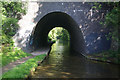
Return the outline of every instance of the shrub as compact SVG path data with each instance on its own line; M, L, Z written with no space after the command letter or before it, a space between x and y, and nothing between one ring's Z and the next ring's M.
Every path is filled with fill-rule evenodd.
M3 33L4 33L8 36L14 36L19 27L18 23L17 25L18 20L14 18L6 18L3 24L2 29Z

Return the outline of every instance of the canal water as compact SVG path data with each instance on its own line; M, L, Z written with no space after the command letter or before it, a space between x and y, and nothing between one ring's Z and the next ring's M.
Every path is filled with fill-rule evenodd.
M75 55L78 53L72 52L69 50L69 43L63 43L63 42L61 43L58 41L52 45L52 49L50 53L49 58L48 58L39 66L38 66L36 71L32 74L31 73L31 78L119 78L119 66L117 65L110 64L101 62L93 61L94 60L89 60L80 55Z

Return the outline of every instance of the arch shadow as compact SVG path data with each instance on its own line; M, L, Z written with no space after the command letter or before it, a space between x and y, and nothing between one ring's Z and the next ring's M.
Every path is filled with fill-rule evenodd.
M70 49L82 54L86 53L85 52L85 43L82 32L81 31L81 30L77 24L72 18L72 17L67 14L63 12L53 12L49 13L40 19L33 31L32 33L32 37L30 41L32 40L32 45L30 45L36 49L42 48L45 47L50 47L50 45L47 40L48 35L49 31L56 27L62 27L66 29L69 33L70 37Z

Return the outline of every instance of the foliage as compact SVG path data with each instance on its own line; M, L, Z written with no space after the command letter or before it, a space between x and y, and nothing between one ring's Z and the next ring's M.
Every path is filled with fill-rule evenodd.
M67 30L61 27L56 27L54 28L50 31L48 35L48 39L51 39L53 41L58 39L65 40L65 41L69 40L69 34Z
M119 15L120 11L120 7L116 7L114 8L113 8L111 12L110 12L106 15L104 24L108 27L110 27L110 29L109 36L107 37L113 36L112 37L112 39L116 40L117 42L118 40L118 28L120 24L119 17L120 19L120 13Z
M8 36L14 36L19 27L18 23L17 25L18 20L14 18L8 18L4 19L2 28L3 32L4 33Z
M0 37L0 44L2 44L1 48L0 49L0 53L6 53L8 51L12 51L13 46L13 42L11 38L8 37L4 34L3 33ZM10 49L10 47L11 47L11 48Z
M9 1L8 2L4 1L0 2L1 5L2 3L2 8L1 6L2 10L2 32L6 34L8 36L13 36L15 34L19 27L17 23L18 23L18 21L21 17L22 14L26 14L26 9L27 9L25 5L28 3L24 2L24 3L19 0L20 1L15 2Z
M111 47L114 46L118 46L113 49L117 48L120 44L120 36L118 30L119 30L120 20L119 21L120 17L120 7L119 2L107 2L103 3L94 3L94 6L91 8L98 10L102 10L107 9L108 11L108 12L105 16L105 20L102 22L99 23L103 25L103 27L108 28L109 28L109 33L110 34L106 35L106 37L109 41L110 38L112 40ZM115 63L120 64L120 47L117 49L116 50L116 51L111 48L110 50L102 52L103 53L97 54L93 54L93 56L98 56L100 57L96 57L100 60L105 61L110 60L110 61Z
M43 59L46 55L47 54L42 54L40 55L28 60L24 63L19 65L14 68L3 74L2 78L24 78L28 76L30 72L30 70L31 70L35 67L37 66L38 62L38 61L42 61Z
M103 11L105 7L106 8L110 11L105 15L105 21L104 22L100 22L100 25L101 23L104 27L108 27L110 30L108 35L106 35L107 39L113 38L111 39L117 42L119 42L120 45L119 38L117 37L120 37L120 35L118 35L118 30L120 23L120 19L119 21L120 17L120 13L119 15L120 11L120 9L119 2L107 2L105 3L94 3L94 6L92 7L93 9L102 10L103 8Z
M14 18L21 19L19 18L21 14L26 14L26 8L25 5L27 4L20 1L14 2L10 1L6 2L4 1L2 2L1 2L3 6L2 9L2 14L6 16L7 17L12 17Z
M30 56L30 54L25 53L21 50L16 48L15 47L13 43L14 43L12 39L12 36L14 36L19 27L18 23L17 25L19 18L20 20L20 17L21 15L26 13L26 7L23 6L27 4L19 1L15 2L9 1L8 2L4 1L0 1L0 4L2 4L2 8L1 6L2 12L2 35L0 35L0 42L2 45L0 49L0 56L2 56L2 66L4 66L11 62L12 62L23 57Z
M11 43L12 44L13 43L12 39L8 37L3 33L1 37L0 35L0 44L7 44Z
M31 55L27 53L26 53L19 49L13 46L15 45L12 43L14 43L13 40L6 35L4 34L1 35L3 36L0 36L1 37L3 38L0 38L0 41L2 44L0 51L1 56L0 54L1 57L2 55L2 66L4 66L11 62L12 62L23 57L26 57Z
M4 66L10 63L11 62L13 62L19 59L24 57L31 56L31 54L26 53L21 50L20 50L16 48L13 49L14 48L9 47L7 48L7 47L4 48L6 48L8 49L7 50L3 51L7 53L3 53L2 56L2 66ZM11 49L10 48L14 50L12 51L8 51Z
M103 6L99 3L95 2L93 6L92 5L92 9L96 9L97 10L101 9L101 6Z

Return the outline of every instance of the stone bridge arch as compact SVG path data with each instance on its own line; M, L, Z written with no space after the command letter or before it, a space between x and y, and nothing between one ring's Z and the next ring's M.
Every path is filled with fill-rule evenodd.
M83 35L78 25L73 18L66 13L62 12L53 12L49 13L40 19L40 20L37 24L33 31L32 36L32 37L30 41L31 42L32 39L32 43L31 46L32 46L36 49L43 47L45 47L49 46L49 44L47 40L48 35L49 31L56 27L62 27L66 29L69 33L70 37L70 43L71 49L72 49L77 52L81 53L85 53L85 44L84 40Z
M76 51L81 52L83 49L83 54L84 52L84 51L88 54L97 53L101 53L102 51L109 50L111 46L111 39L109 40L107 40L106 35L108 35L109 29L110 28L105 28L99 23L102 21L104 21L105 15L109 12L107 9L107 8L100 10L95 11L97 10L92 9L92 7L94 4L95 3L88 4L90 3L74 2L37 2L29 2L28 10L27 14L23 16L23 17L18 23L20 27L20 28L16 34L13 38L16 46L20 48L24 51L28 53L34 50L31 49L33 46L38 47L34 45L38 43L36 43L32 40L35 39L35 34L37 37L37 33L40 33L34 31L40 28L37 28L36 25L44 25L39 23L45 22L49 19L47 17L45 21L43 20L47 15L55 16L55 15L51 15L56 12L60 14L65 17L64 21L61 20L62 25L59 25L57 22L60 22L58 18L63 18L57 16L59 14L56 14L56 24L54 22L54 26L52 23L48 26L57 27L61 26L59 27L69 28L64 25L67 25L69 22L69 24L77 26L73 29L78 30L73 33L77 34L78 38L76 36L76 39L70 41L75 42L76 46L71 44ZM85 45L81 46L79 46L83 44L78 45L77 43L81 41L84 41L80 43L84 43L85 41ZM69 34L71 32L72 34L71 27L69 30ZM82 35L78 34L77 33L81 32L82 30ZM45 27L41 27L40 29L43 30L43 28L47 28ZM81 37L83 34L84 40L82 40L83 38ZM51 18L51 23L53 20L53 18ZM41 34L44 34L42 33L39 35L46 36ZM31 43L35 43L31 45L30 45ZM47 31L44 32L47 34ZM48 32L50 30L49 28ZM43 38L45 39L44 41L47 39ZM66 17L65 15L66 13ZM49 24L48 22L47 24ZM75 37L74 35L73 37ZM47 45L46 43L45 45ZM62 13L59 13L60 12ZM65 14L62 14L63 13ZM72 20L74 21L71 21ZM41 21L43 22L40 22ZM75 40L77 41L74 41Z

